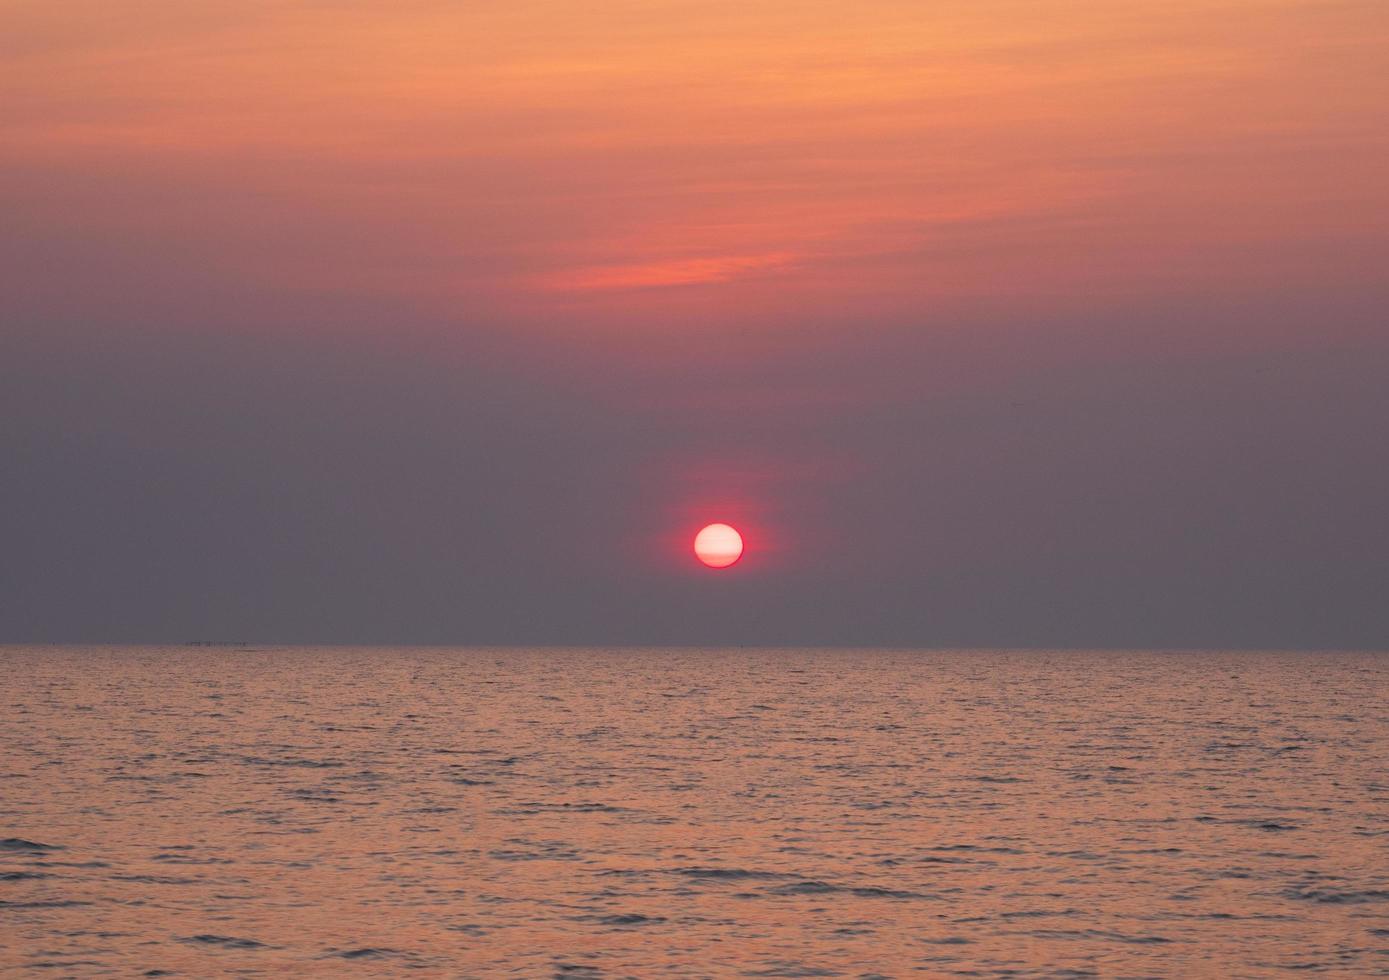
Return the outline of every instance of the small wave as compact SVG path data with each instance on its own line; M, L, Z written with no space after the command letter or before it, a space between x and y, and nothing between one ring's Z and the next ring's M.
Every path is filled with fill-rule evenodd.
M128 875L111 875L109 880L139 883L178 885L201 884L203 879L195 878L141 874L132 874Z
M853 887L846 890L857 897L903 899L938 899L938 896L902 890L890 889L874 886Z
M787 895L807 895L841 893L863 898L916 899L926 899L936 897L915 892L891 889L875 886L840 886L816 880L804 880L770 889L770 894Z
M266 948L266 944L253 939L221 936L210 934L200 934L189 937L180 938L181 942L235 949L257 949Z
M688 877L699 878L731 880L766 880L783 879L791 876L783 873L731 868L688 867L672 869L670 873Z
M786 895L808 895L833 893L843 891L840 887L822 881L812 880L804 880L780 886L769 890L771 894Z
M190 855L162 852L152 856L150 860L168 863L190 865L218 865L235 863L230 859L214 857L198 857Z
M1310 887L1292 889L1287 893L1289 897L1299 900L1330 904L1365 904L1377 902L1389 901L1389 889L1350 890Z
M967 852L1001 854L1019 855L1025 852L1017 848L966 844L950 844L926 848L924 850L939 852Z
M1129 944L1143 945L1172 943L1172 939L1163 936L1150 934L1142 935L1135 935L1105 930L1039 930L1029 930L1023 934L1039 938L1074 939L1100 939Z
M553 849L547 848L536 851L512 850L501 849L489 851L489 857L495 860L510 861L561 860L577 860L580 856L577 851L557 848Z
M504 815L533 815L545 813L618 813L629 812L626 808L600 803L555 803L528 802L519 804L515 807L499 809L495 812Z
M320 769L325 768L342 768L345 764L339 761L306 759L302 758L269 758L250 756L246 756L239 759L244 765L291 767Z
M62 849L59 845L52 845L19 838L0 839L0 851L24 853L38 853L49 852Z
M806 966L789 963L777 963L765 969L759 970L745 971L742 975L748 977L774 977L797 978L830 977L843 976L839 972L822 968Z
M329 950L326 955L333 957L352 960L363 959L380 959L397 957L405 955L399 951L387 948L364 947L347 950Z
M594 922L601 925L618 926L635 926L659 924L668 921L666 917L660 916L649 916L637 913L628 913L624 914L592 915L577 916L576 921Z
M93 903L85 901L56 899L50 900L23 901L13 902L0 900L0 909L34 909L63 908L87 906Z

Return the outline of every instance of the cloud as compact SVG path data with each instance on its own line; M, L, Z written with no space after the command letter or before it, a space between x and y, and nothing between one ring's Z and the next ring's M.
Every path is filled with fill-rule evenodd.
M546 284L549 289L559 291L603 291L720 283L761 273L775 272L789 267L798 257L788 251L750 255L731 255L628 264L593 266L576 269L551 277Z

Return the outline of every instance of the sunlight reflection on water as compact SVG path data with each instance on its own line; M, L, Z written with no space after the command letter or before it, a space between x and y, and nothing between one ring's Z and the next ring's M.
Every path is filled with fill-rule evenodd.
M99 648L5 648L0 723L0 967L82 975L106 971L390 973L414 966L426 973L535 976L1258 975L1294 969L1361 975L1389 972L1389 707L1389 656L1378 654L818 651Z

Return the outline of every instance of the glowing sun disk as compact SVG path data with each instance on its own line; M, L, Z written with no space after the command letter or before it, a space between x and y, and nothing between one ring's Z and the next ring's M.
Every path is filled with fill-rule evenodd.
M706 526L696 535L693 546L695 554L702 563L713 568L724 568L732 565L738 561L742 555L744 546L742 538L738 531L729 525L721 523L715 523Z

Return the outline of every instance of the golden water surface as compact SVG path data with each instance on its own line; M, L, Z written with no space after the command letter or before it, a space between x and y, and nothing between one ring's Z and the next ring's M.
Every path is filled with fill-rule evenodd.
M128 648L0 648L0 968L46 976L413 973L455 976L1267 976L1287 971L1360 976L1389 974L1389 655L1246 653Z

